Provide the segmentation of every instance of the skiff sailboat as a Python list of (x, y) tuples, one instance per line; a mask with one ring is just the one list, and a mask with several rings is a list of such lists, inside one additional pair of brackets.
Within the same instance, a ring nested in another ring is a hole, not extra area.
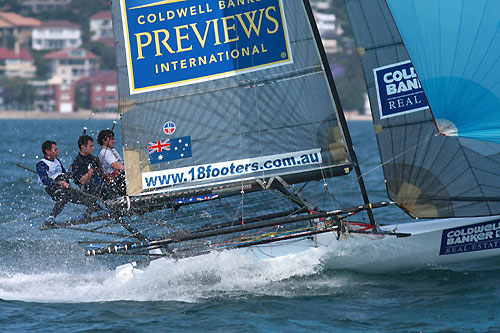
[[(237, 251), (260, 258), (273, 258), (317, 247), (339, 249), (364, 239), (384, 244), (384, 250), (368, 260), (350, 260), (340, 268), (404, 269), (446, 264), (500, 255), (500, 206), (498, 167), (500, 160), (495, 112), (499, 110), (499, 46), (498, 5), (495, 1), (474, 1), (474, 10), (468, 10), (469, 1), (438, 2), (427, 0), (346, 0), (365, 73), (389, 200), (385, 202), (370, 203), (330, 69), (308, 0), (121, 0), (112, 2), (120, 101), (120, 110), (128, 195), (106, 203), (110, 214), (56, 225), (60, 228), (75, 229), (102, 237), (86, 241), (86, 256), (127, 254), (133, 263), (165, 257), (180, 258), (224, 250)], [(356, 177), (363, 201), (351, 207), (321, 207), (320, 202), (306, 198), (301, 189), (316, 186), (324, 190), (327, 179), (344, 176)], [(411, 216), (431, 220), (387, 226), (392, 221), (375, 221), (372, 209), (381, 209), (393, 202)], [(357, 214), (366, 214), (369, 222), (356, 221)], [(440, 132), (449, 136), (437, 135), (433, 114)]]

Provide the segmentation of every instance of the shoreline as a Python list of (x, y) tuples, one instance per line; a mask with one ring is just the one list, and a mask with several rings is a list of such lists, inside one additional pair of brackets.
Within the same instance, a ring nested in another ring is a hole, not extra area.
[(11, 110), (9, 111), (0, 111), (0, 119), (108, 119), (117, 120), (121, 117), (118, 112), (94, 112), (90, 110), (81, 110), (77, 112), (66, 113), (52, 112), (30, 111), (23, 111)]
[[(94, 112), (90, 110), (81, 110), (77, 112), (66, 113), (33, 111), (22, 111), (13, 110), (9, 111), (0, 111), (0, 119), (98, 119), (119, 120), (120, 116), (118, 112)], [(344, 112), (345, 119), (349, 121), (372, 121), (371, 114), (364, 114), (362, 115), (354, 111)]]
[(344, 115), (346, 120), (349, 121), (372, 121), (372, 118), (371, 113), (361, 114), (360, 114), (356, 111), (344, 111)]

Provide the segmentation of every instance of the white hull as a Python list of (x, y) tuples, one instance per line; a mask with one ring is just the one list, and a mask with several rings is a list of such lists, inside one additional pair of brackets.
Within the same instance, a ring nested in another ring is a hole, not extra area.
[[(311, 239), (303, 239), (252, 247), (238, 250), (249, 256), (260, 259), (266, 259), (299, 253), (311, 248), (316, 248), (320, 251), (324, 251), (323, 262), (326, 267), (334, 269), (349, 269), (367, 272), (380, 272), (408, 270), (437, 266), (442, 266), (500, 256), (500, 230), (495, 230), (500, 227), (500, 216), (493, 217), (445, 219), (401, 224), (389, 225), (378, 228), (384, 231), (395, 231), (399, 233), (410, 233), (411, 236), (398, 238), (394, 236), (369, 236), (351, 233), (346, 239), (337, 239), (337, 233), (320, 234)], [(442, 233), (451, 234), (451, 239), (458, 244), (448, 244), (449, 240)], [(476, 227), (476, 230), (468, 230), (472, 235), (467, 236), (467, 229)], [(481, 231), (477, 228), (481, 226), (490, 225)], [(448, 229), (459, 228), (458, 231)]]
[[(333, 269), (346, 269), (364, 272), (390, 272), (410, 270), (432, 267), (439, 267), (500, 256), (500, 215), (491, 217), (444, 219), (382, 226), (379, 230), (411, 234), (411, 236), (398, 238), (394, 236), (379, 236), (351, 233), (346, 237), (337, 238), (337, 234), (333, 232), (323, 233), (312, 237), (279, 242), (239, 249), (229, 250), (260, 260), (294, 260), (297, 255), (303, 257), (308, 255), (309, 251), (321, 251), (320, 256), (325, 267)], [(477, 230), (470, 231), (476, 237), (469, 242), (458, 244), (448, 245), (446, 236), (443, 240), (443, 233), (458, 235), (452, 239), (463, 238), (459, 234), (467, 233), (468, 229), (483, 226), (483, 231)], [(119, 266), (116, 271), (118, 278), (126, 280), (139, 270), (135, 269), (135, 263)]]

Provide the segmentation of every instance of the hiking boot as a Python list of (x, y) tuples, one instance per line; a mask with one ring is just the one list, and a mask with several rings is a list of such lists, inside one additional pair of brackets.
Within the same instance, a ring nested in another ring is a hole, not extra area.
[(53, 216), (49, 216), (44, 222), (41, 226), (40, 229), (41, 230), (47, 230), (55, 228), (57, 228), (57, 225), (54, 217)]

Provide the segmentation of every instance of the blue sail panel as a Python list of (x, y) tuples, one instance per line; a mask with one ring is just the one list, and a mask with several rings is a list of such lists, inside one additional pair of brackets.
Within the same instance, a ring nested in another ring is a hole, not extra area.
[(386, 0), (410, 57), (414, 65), (424, 90), (440, 133), (500, 143), (500, 0), (444, 0), (440, 1), (430, 0)]

